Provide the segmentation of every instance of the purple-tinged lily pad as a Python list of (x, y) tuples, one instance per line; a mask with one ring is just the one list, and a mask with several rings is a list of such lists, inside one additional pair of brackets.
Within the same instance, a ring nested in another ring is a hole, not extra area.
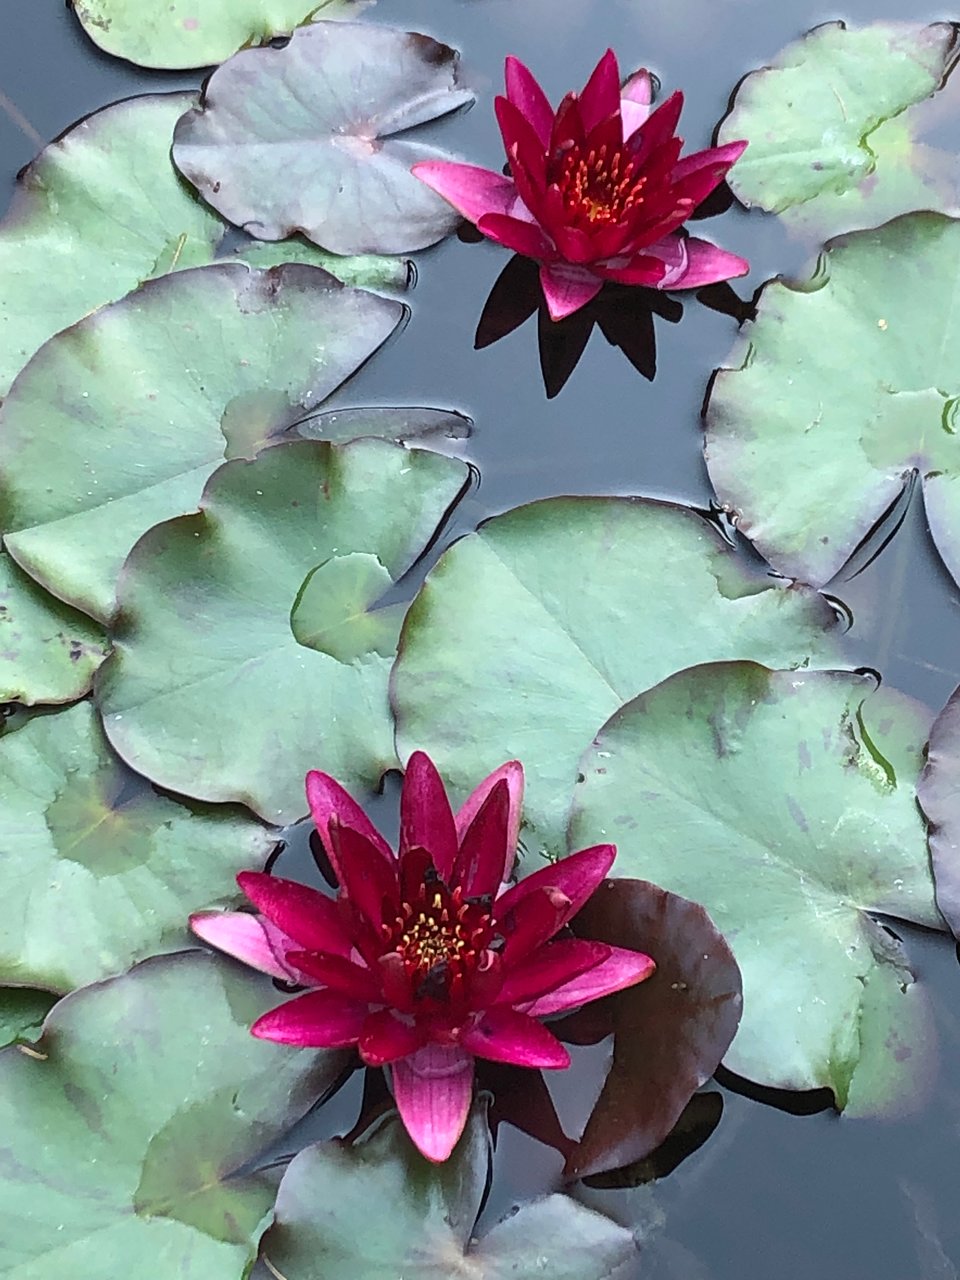
[(756, 316), (714, 381), (707, 410), (706, 461), (718, 495), (744, 532), (778, 571), (818, 586), (831, 580), (918, 472), (931, 534), (948, 569), (960, 582), (960, 465), (956, 445), (960, 408), (960, 310), (956, 306), (956, 281), (960, 265), (960, 222), (930, 212), (902, 216), (876, 230), (852, 233), (829, 243), (813, 276), (800, 282), (771, 281), (763, 289)]
[(122, 971), (143, 957), (183, 946), (189, 937), (185, 923), (191, 911), (232, 904), (236, 898), (235, 874), (240, 870), (263, 863), (275, 838), (242, 810), (193, 805), (161, 795), (119, 761), (106, 743), (94, 708), (86, 701), (57, 714), (37, 716), (0, 739), (0, 896), (5, 906), (0, 922), (0, 983), (35, 985), (63, 991)]
[[(452, 1158), (442, 1165), (430, 1165), (414, 1148), (394, 1113), (349, 1147), (333, 1141), (308, 1147), (292, 1160), (278, 1193), (275, 1224), (264, 1238), (264, 1254), (274, 1274), (289, 1280), (369, 1280), (402, 1276), (417, 1280), (541, 1280), (607, 1280), (628, 1274), (627, 1266), (636, 1264), (637, 1246), (632, 1232), (560, 1193), (525, 1204), (476, 1240), (473, 1234), (490, 1173), (490, 1141), (484, 1105), (477, 1103)], [(377, 1206), (376, 1229), (370, 1229), (371, 1206)]]
[(248, 1026), (277, 996), (271, 984), (213, 956), (192, 952), (150, 960), (127, 975), (83, 989), (61, 1001), (49, 1016), (35, 1058), (11, 1047), (0, 1053), (0, 1131), (3, 1135), (3, 1159), (0, 1163), (0, 1274), (46, 1280), (147, 1275), (159, 1280), (236, 1280), (250, 1272), (274, 1203), (275, 1176), (257, 1169), (257, 1158), (338, 1081), (345, 1063), (341, 1052), (293, 1050), (252, 1038)]
[(59, 704), (76, 700), (89, 691), (96, 670), (109, 650), (105, 635), (90, 619), (47, 593), (23, 572), (7, 554), (0, 552), (0, 703), (15, 702), (30, 706), (47, 703)]
[(148, 532), (133, 550), (121, 578), (114, 653), (102, 671), (97, 691), (108, 736), (127, 763), (166, 788), (206, 800), (243, 802), (272, 823), (290, 822), (305, 813), (304, 776), (319, 767), (358, 791), (376, 785), (384, 771), (397, 765), (387, 687), (404, 606), (380, 601), (425, 548), (468, 480), (463, 462), (379, 440), (363, 439), (344, 445), (302, 440), (275, 445), (251, 462), (236, 459), (210, 477), (198, 513), (165, 523)]
[(641, 1160), (657, 1148), (671, 1132), (692, 1096), (712, 1075), (732, 1043), (741, 1016), (742, 987), (739, 969), (730, 948), (701, 906), (642, 880), (615, 879), (606, 881), (577, 916), (573, 927), (580, 936), (649, 953), (657, 961), (656, 973), (642, 985), (608, 998), (615, 1038), (613, 1063), (579, 1145), (567, 1159), (566, 1174), (583, 1178)]
[(372, 0), (69, 0), (88, 36), (104, 51), (142, 66), (161, 69), (185, 69), (218, 64), (241, 48), (284, 35), (311, 19), (337, 19), (354, 16)]
[(132, 545), (152, 525), (195, 508), (207, 478), (224, 458), (251, 457), (327, 397), (387, 339), (405, 314), (402, 303), (346, 287), (319, 268), (290, 263), (260, 272), (241, 264), (219, 263), (155, 279), (120, 301), (93, 314), (49, 341), (18, 377), (0, 411), (0, 454), (7, 522), (6, 547), (21, 566), (52, 593), (104, 622), (113, 614), (117, 575)]
[(902, 943), (874, 917), (882, 914), (934, 929), (944, 928), (935, 900), (924, 825), (914, 797), (930, 715), (918, 704), (862, 675), (844, 672), (774, 672), (748, 662), (705, 665), (679, 673), (628, 704), (609, 721), (583, 759), (570, 828), (571, 849), (602, 840), (617, 843), (613, 875), (646, 877), (704, 906), (728, 942), (743, 973), (743, 1017), (724, 1065), (751, 1081), (781, 1089), (831, 1088), (838, 1107), (853, 1115), (910, 1112), (927, 1097), (936, 1060), (936, 1038), (925, 990), (914, 981)]
[(837, 21), (817, 27), (785, 48), (770, 65), (745, 77), (737, 92), (732, 109), (720, 126), (719, 142), (748, 138), (749, 146), (729, 175), (729, 186), (744, 204), (780, 213), (790, 226), (813, 239), (875, 225), (920, 208), (956, 213), (960, 199), (960, 170), (956, 158), (919, 144), (916, 138), (937, 102), (925, 102), (943, 85), (957, 58), (957, 30), (954, 24), (874, 23), (855, 30)]
[(279, 240), (297, 232), (336, 254), (403, 253), (431, 245), (453, 230), (461, 218), (450, 205), (409, 172), (414, 163), (443, 154), (408, 131), (473, 101), (473, 93), (459, 84), (458, 54), (428, 37), (377, 25), (321, 22), (299, 29), (284, 47), (243, 50), (214, 73), (207, 85), (202, 106), (187, 113), (176, 127), (173, 157), (180, 171), (223, 216), (263, 240)]
[(952, 695), (931, 728), (927, 751), (927, 761), (917, 785), (918, 799), (929, 824), (928, 837), (939, 909), (956, 936), (960, 938), (960, 687)]
[(210, 262), (224, 231), (223, 223), (188, 192), (173, 167), (169, 154), (174, 124), (197, 101), (195, 93), (144, 96), (120, 102), (85, 118), (43, 151), (21, 174), (12, 205), (0, 225), (0, 399), (35, 351), (54, 334), (157, 275)]

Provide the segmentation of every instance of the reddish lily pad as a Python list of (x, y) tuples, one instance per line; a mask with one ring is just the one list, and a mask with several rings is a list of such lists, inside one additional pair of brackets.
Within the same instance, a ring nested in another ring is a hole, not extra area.
[(12, 1044), (33, 1044), (40, 1038), (45, 1017), (57, 1000), (57, 996), (47, 991), (28, 988), (0, 987), (0, 1049)]
[[(396, 606), (379, 607), (380, 599), (420, 554), (467, 481), (467, 467), (456, 460), (371, 439), (340, 446), (303, 440), (268, 448), (256, 460), (227, 462), (209, 481), (197, 513), (154, 528), (140, 540), (124, 568), (114, 654), (102, 672), (98, 693), (109, 738), (126, 761), (162, 786), (203, 799), (241, 801), (272, 822), (290, 822), (305, 813), (304, 776), (310, 768), (321, 768), (358, 791), (376, 785), (383, 772), (396, 764), (387, 688), (399, 620)], [(197, 601), (202, 601), (203, 627), (197, 627)]]
[(701, 906), (642, 880), (608, 879), (577, 916), (573, 926), (578, 935), (617, 946), (643, 950), (656, 958), (657, 972), (642, 985), (607, 999), (615, 1038), (613, 1063), (578, 1147), (569, 1155), (565, 1172), (571, 1177), (586, 1177), (644, 1159), (668, 1137), (695, 1092), (710, 1078), (731, 1045), (742, 1013), (742, 986), (739, 968), (729, 947)]
[(144, 956), (181, 947), (187, 939), (186, 918), (193, 909), (232, 903), (236, 896), (235, 875), (242, 869), (262, 863), (275, 840), (263, 827), (239, 811), (189, 805), (161, 795), (117, 760), (104, 740), (95, 711), (86, 701), (55, 715), (40, 715), (0, 739), (0, 897), (5, 905), (0, 928), (0, 982), (37, 985), (63, 991), (121, 971)]
[(88, 36), (104, 51), (142, 66), (165, 69), (182, 69), (207, 66), (221, 62), (242, 47), (282, 36), (312, 18), (337, 19), (354, 15), (372, 0), (161, 0), (70, 0), (75, 11)]
[(320, 22), (300, 29), (284, 47), (244, 50), (218, 70), (208, 82), (202, 107), (187, 113), (177, 126), (173, 154), (179, 170), (224, 217), (263, 240), (279, 240), (297, 231), (336, 254), (401, 253), (424, 248), (452, 232), (461, 218), (449, 205), (410, 173), (412, 164), (442, 154), (407, 131), (474, 101), (472, 92), (460, 85), (456, 51), (425, 36), (377, 25)]
[(0, 398), (6, 394), (17, 373), (46, 340), (100, 306), (117, 299), (155, 275), (210, 262), (223, 233), (223, 223), (187, 191), (170, 162), (169, 151), (175, 121), (197, 101), (195, 93), (144, 96), (117, 103), (81, 121), (41, 153), (20, 175), (14, 199), (0, 226)]
[(79, 698), (89, 691), (95, 671), (106, 656), (108, 647), (105, 635), (89, 618), (46, 593), (22, 571), (8, 555), (0, 552), (0, 702), (18, 702), (30, 706), (43, 703), (65, 703)]
[[(264, 1254), (274, 1274), (293, 1280), (380, 1280), (387, 1276), (410, 1276), (412, 1280), (449, 1280), (454, 1276), (472, 1280), (530, 1280), (548, 1275), (551, 1280), (602, 1280), (626, 1274), (627, 1265), (636, 1261), (637, 1247), (632, 1232), (563, 1195), (551, 1195), (523, 1205), (477, 1240), (473, 1235), (490, 1170), (490, 1143), (484, 1106), (477, 1104), (454, 1155), (444, 1165), (430, 1165), (414, 1148), (395, 1115), (370, 1131), (351, 1147), (332, 1142), (309, 1147), (296, 1156), (285, 1174), (277, 1199), (276, 1222), (264, 1239)], [(371, 1205), (379, 1207), (376, 1229), (370, 1230)]]
[(786, 47), (769, 66), (748, 75), (738, 89), (732, 110), (720, 126), (719, 141), (748, 138), (749, 147), (728, 178), (732, 190), (744, 204), (780, 213), (792, 227), (817, 237), (878, 224), (917, 208), (956, 213), (960, 196), (960, 175), (955, 158), (918, 144), (916, 137), (930, 111), (921, 104), (939, 89), (957, 61), (957, 31), (952, 23), (917, 24), (875, 23), (855, 30), (836, 22), (821, 25)]
[(956, 936), (960, 937), (960, 689), (956, 689), (931, 728), (927, 751), (927, 760), (917, 786), (918, 799), (929, 823), (928, 837), (939, 909)]
[(0, 1167), (0, 1274), (50, 1280), (144, 1274), (146, 1259), (151, 1280), (237, 1280), (251, 1268), (274, 1201), (275, 1178), (256, 1169), (257, 1157), (334, 1085), (344, 1068), (341, 1053), (290, 1050), (251, 1038), (248, 1026), (275, 993), (269, 982), (249, 977), (231, 964), (194, 952), (151, 960), (129, 974), (75, 993), (51, 1011), (36, 1059), (10, 1047), (0, 1054), (0, 1120), (4, 1157)]
[(916, 983), (900, 940), (874, 918), (882, 914), (934, 929), (942, 928), (915, 789), (930, 717), (919, 704), (858, 674), (842, 672), (772, 672), (752, 663), (703, 665), (680, 673), (628, 704), (607, 723), (582, 761), (570, 828), (571, 846), (609, 839), (619, 846), (613, 875), (646, 876), (703, 905), (730, 945), (743, 974), (744, 1016), (724, 1065), (746, 1078), (777, 1089), (832, 1089), (838, 1107), (853, 1115), (905, 1112), (922, 1104), (929, 1091), (936, 1055), (936, 1038), (925, 990)]
[(50, 340), (18, 378), (3, 406), (0, 454), (7, 511), (6, 547), (20, 565), (56, 595), (104, 622), (114, 612), (116, 576), (134, 541), (151, 526), (195, 507), (206, 480), (224, 457), (250, 457), (331, 393), (386, 340), (404, 315), (402, 303), (346, 287), (318, 268), (291, 263), (260, 272), (240, 264), (218, 264), (157, 279)]
[(565, 848), (565, 825), (579, 758), (603, 722), (626, 700), (680, 668), (705, 660), (746, 655), (778, 665), (804, 664), (832, 651), (835, 616), (824, 598), (805, 587), (776, 585), (738, 558), (710, 523), (690, 510), (666, 503), (628, 498), (558, 498), (530, 504), (490, 520), (449, 549), (428, 576), (407, 617), (391, 686), (402, 758), (420, 746), (430, 754), (453, 790), (465, 797), (476, 780), (512, 756), (523, 762), (527, 776), (523, 841), (533, 867), (541, 849), (558, 856)]

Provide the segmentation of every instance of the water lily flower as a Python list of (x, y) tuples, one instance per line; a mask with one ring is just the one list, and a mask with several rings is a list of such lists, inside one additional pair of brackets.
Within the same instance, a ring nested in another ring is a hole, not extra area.
[(413, 166), (414, 174), (447, 200), (485, 236), (540, 263), (541, 283), (551, 318), (558, 321), (591, 301), (607, 280), (670, 290), (697, 288), (747, 274), (747, 261), (679, 230), (696, 208), (717, 186), (748, 144), (741, 140), (681, 157), (682, 140), (675, 135), (684, 97), (678, 92), (652, 110), (653, 83), (648, 72), (640, 70), (621, 88), (617, 57), (608, 49), (581, 94), (568, 93), (555, 112), (530, 70), (515, 57), (506, 59), (506, 96), (496, 98), (496, 112), (510, 168), (510, 177), (472, 165), (442, 161), (424, 161)]
[(612, 845), (591, 847), (540, 869), (514, 885), (507, 884), (517, 849), (524, 776), (519, 762), (508, 762), (484, 780), (454, 815), (436, 767), (425, 753), (415, 752), (407, 765), (402, 792), (399, 852), (396, 856), (361, 808), (334, 779), (318, 771), (307, 775), (307, 796), (315, 823), (340, 885), (336, 900), (300, 883), (263, 873), (241, 872), (239, 886), (258, 912), (201, 912), (190, 918), (196, 935), (261, 971), (311, 989), (261, 1016), (250, 1029), (257, 1037), (303, 1047), (356, 1047), (364, 1064), (388, 1069), (396, 1105), (411, 1138), (428, 1160), (448, 1158), (464, 1127), (471, 1105), (475, 1058), (536, 1068), (567, 1068), (569, 1052), (540, 1019), (583, 1004), (641, 981), (652, 973), (655, 962), (642, 953), (560, 934), (606, 876), (616, 855)]

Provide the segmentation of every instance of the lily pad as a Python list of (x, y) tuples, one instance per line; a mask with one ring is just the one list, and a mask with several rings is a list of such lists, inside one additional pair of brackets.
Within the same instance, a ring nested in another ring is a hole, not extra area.
[(0, 702), (18, 702), (27, 705), (68, 702), (82, 697), (90, 689), (94, 673), (106, 655), (107, 643), (103, 632), (85, 616), (48, 594), (19, 569), (9, 556), (0, 551)]
[(57, 1000), (57, 996), (47, 991), (25, 988), (0, 988), (0, 1048), (17, 1043), (33, 1044), (40, 1038), (45, 1017)]
[(263, 240), (279, 240), (297, 231), (336, 254), (401, 253), (425, 248), (453, 231), (461, 215), (409, 172), (415, 162), (444, 154), (407, 131), (474, 101), (473, 93), (459, 84), (457, 53), (426, 36), (377, 25), (320, 22), (300, 29), (284, 47), (244, 50), (214, 73), (207, 85), (202, 106), (187, 113), (176, 127), (173, 156), (178, 169), (224, 217)]
[(743, 975), (744, 1018), (724, 1064), (752, 1081), (780, 1089), (831, 1088), (838, 1107), (857, 1115), (909, 1111), (925, 1101), (935, 1049), (935, 1034), (925, 992), (915, 984), (900, 940), (874, 918), (877, 913), (936, 929), (944, 926), (936, 905), (923, 824), (913, 796), (930, 716), (918, 704), (862, 675), (843, 672), (773, 672), (748, 662), (704, 665), (672, 677), (623, 708), (609, 721), (583, 759), (570, 828), (570, 848), (606, 839), (619, 846), (614, 875), (649, 877), (671, 891), (702, 903), (733, 949)]
[(380, 255), (343, 256), (327, 252), (299, 237), (280, 242), (250, 241), (237, 250), (231, 260), (241, 261), (252, 267), (263, 268), (294, 262), (319, 267), (333, 275), (344, 284), (354, 287), (378, 290), (404, 291), (414, 282), (415, 274), (412, 262), (400, 257)]
[(195, 508), (206, 479), (224, 457), (250, 457), (326, 397), (383, 343), (405, 314), (401, 303), (346, 287), (318, 268), (289, 263), (266, 271), (222, 263), (157, 279), (50, 340), (18, 378), (0, 414), (0, 458), (7, 510), (6, 547), (23, 568), (56, 595), (104, 622), (113, 612), (117, 573), (137, 538), (156, 523)]
[(184, 69), (218, 64), (242, 47), (282, 36), (312, 18), (337, 19), (354, 15), (370, 0), (173, 0), (70, 0), (75, 11), (88, 36), (104, 51), (142, 66), (164, 69)]
[(21, 174), (11, 207), (0, 224), (0, 397), (6, 394), (16, 374), (48, 338), (102, 305), (118, 299), (151, 277), (179, 268), (202, 265), (212, 259), (223, 232), (223, 222), (196, 200), (178, 177), (169, 155), (174, 124), (198, 100), (192, 92), (146, 96), (120, 102), (84, 119), (46, 149)]
[(190, 911), (234, 902), (236, 872), (263, 863), (274, 841), (262, 826), (240, 812), (185, 804), (161, 795), (117, 760), (104, 740), (95, 711), (86, 701), (56, 715), (38, 716), (0, 740), (0, 900), (5, 903), (0, 930), (0, 982), (41, 986), (63, 991), (121, 971), (143, 957), (183, 946), (188, 937), (184, 924)]
[(764, 287), (756, 318), (714, 382), (707, 413), (706, 461), (717, 492), (744, 532), (779, 571), (819, 586), (832, 579), (918, 470), (921, 477), (928, 521), (937, 547), (954, 577), (960, 579), (960, 462), (955, 443), (960, 417), (960, 312), (955, 305), (956, 279), (960, 270), (960, 221), (922, 212), (898, 219), (877, 230), (850, 234), (830, 242), (813, 278), (796, 285), (777, 280)]
[(720, 126), (719, 143), (746, 138), (750, 146), (728, 176), (729, 186), (744, 204), (783, 214), (790, 224), (816, 236), (875, 225), (914, 209), (956, 210), (959, 195), (955, 173), (952, 182), (941, 182), (946, 163), (936, 164), (937, 152), (916, 146), (915, 136), (923, 122), (924, 111), (912, 109), (939, 89), (957, 60), (957, 34), (954, 24), (875, 23), (855, 30), (835, 21), (821, 26), (786, 47), (770, 66), (748, 75), (738, 89), (732, 110)]
[(269, 1173), (256, 1172), (255, 1159), (335, 1083), (344, 1065), (340, 1053), (292, 1050), (251, 1037), (249, 1023), (277, 997), (271, 985), (229, 963), (194, 952), (151, 960), (128, 975), (80, 991), (61, 1002), (48, 1018), (39, 1062), (10, 1047), (0, 1055), (0, 1127), (5, 1155), (0, 1171), (0, 1274), (43, 1280), (91, 1280), (144, 1273), (146, 1259), (151, 1280), (238, 1280), (249, 1271), (272, 1209), (275, 1183)]
[[(290, 1280), (380, 1280), (389, 1275), (415, 1280), (533, 1280), (547, 1275), (552, 1280), (602, 1280), (626, 1274), (624, 1268), (636, 1259), (637, 1249), (632, 1232), (559, 1193), (525, 1204), (478, 1240), (472, 1237), (489, 1176), (490, 1146), (484, 1106), (477, 1104), (451, 1160), (440, 1166), (429, 1164), (414, 1148), (394, 1115), (351, 1147), (333, 1141), (306, 1148), (293, 1160), (284, 1177), (277, 1199), (276, 1222), (264, 1239), (264, 1253), (274, 1273)], [(370, 1230), (371, 1206), (377, 1206), (376, 1230)]]
[(404, 760), (415, 747), (428, 750), (451, 787), (465, 797), (475, 782), (510, 757), (523, 761), (527, 782), (524, 842), (529, 852), (563, 853), (568, 806), (580, 756), (604, 721), (625, 701), (677, 670), (701, 661), (746, 656), (775, 665), (802, 665), (833, 650), (834, 614), (824, 598), (803, 586), (783, 587), (744, 565), (707, 520), (689, 510), (666, 503), (628, 498), (556, 498), (531, 504), (490, 520), (448, 550), (428, 576), (406, 619), (392, 685), (400, 754)]
[(929, 823), (929, 843), (939, 909), (956, 936), (960, 937), (960, 688), (952, 694), (930, 731), (926, 763), (917, 786), (918, 799)]
[(613, 1062), (578, 1147), (569, 1155), (565, 1172), (570, 1177), (586, 1177), (645, 1159), (670, 1135), (695, 1092), (710, 1079), (734, 1038), (743, 1008), (740, 971), (728, 945), (701, 906), (639, 879), (607, 879), (574, 920), (575, 931), (582, 937), (646, 952), (656, 958), (657, 971), (642, 985), (608, 998), (615, 1038)]
[(325, 440), (336, 443), (344, 443), (360, 437), (375, 437), (405, 444), (411, 442), (428, 444), (430, 448), (443, 452), (457, 447), (457, 443), (469, 439), (474, 424), (471, 419), (457, 412), (429, 408), (377, 406), (331, 410), (312, 415), (296, 425), (296, 433), (303, 438)]
[(150, 530), (133, 551), (123, 575), (114, 654), (103, 670), (98, 692), (109, 739), (130, 765), (167, 788), (204, 799), (241, 801), (272, 822), (290, 822), (306, 812), (303, 781), (308, 769), (321, 768), (358, 790), (376, 785), (385, 770), (397, 766), (387, 690), (399, 621), (396, 605), (379, 608), (380, 598), (418, 557), (464, 486), (468, 468), (456, 460), (371, 439), (340, 446), (301, 440), (265, 450), (255, 462), (228, 462), (210, 480), (197, 513)]

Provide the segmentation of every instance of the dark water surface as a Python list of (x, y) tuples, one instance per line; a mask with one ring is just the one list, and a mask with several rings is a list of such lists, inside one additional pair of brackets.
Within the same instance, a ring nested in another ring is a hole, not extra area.
[[(649, 1225), (652, 1245), (637, 1274), (667, 1280), (952, 1280), (960, 1274), (960, 982), (954, 947), (943, 938), (904, 929), (913, 967), (935, 992), (943, 1065), (933, 1101), (919, 1116), (896, 1122), (848, 1121), (830, 1111), (797, 1117), (724, 1089), (724, 1115), (711, 1140), (653, 1189), (583, 1194), (626, 1222)], [(562, 393), (547, 401), (538, 368), (535, 320), (483, 352), (473, 351), (473, 336), (482, 305), (507, 256), (495, 247), (452, 240), (421, 256), (408, 330), (337, 396), (336, 404), (424, 404), (463, 410), (478, 424), (468, 451), (482, 479), (455, 519), (460, 530), (495, 511), (550, 494), (618, 492), (665, 496), (705, 508), (712, 497), (702, 458), (699, 412), (710, 370), (724, 361), (734, 342), (737, 322), (689, 300), (679, 325), (656, 322), (658, 371), (651, 385), (596, 333)], [(446, 143), (476, 162), (499, 168), (503, 158), (491, 108), (508, 51), (531, 64), (553, 98), (580, 86), (607, 45), (615, 47), (625, 70), (644, 64), (687, 94), (682, 131), (692, 149), (707, 145), (739, 78), (814, 24), (831, 19), (935, 19), (959, 16), (895, 0), (855, 0), (839, 10), (788, 0), (382, 0), (372, 18), (423, 30), (458, 46), (480, 102), (449, 129)], [(0, 194), (9, 194), (16, 170), (79, 117), (126, 95), (198, 84), (200, 76), (145, 73), (99, 54), (58, 0), (0, 0)], [(880, 669), (887, 681), (938, 709), (960, 679), (958, 592), (932, 551), (917, 502), (896, 537), (865, 571), (831, 588), (852, 607), (851, 659)], [(801, 270), (810, 253), (770, 219), (733, 210), (703, 227), (706, 235), (752, 260), (753, 274), (734, 285), (743, 299), (768, 276)], [(555, 1183), (561, 1163), (556, 1154), (506, 1127), (501, 1132), (496, 1180), (488, 1216)], [(592, 1105), (583, 1080), (597, 1079), (595, 1069), (556, 1077), (556, 1097), (573, 1130)], [(352, 1124), (359, 1097), (352, 1087), (309, 1128), (314, 1136)], [(293, 849), (286, 872), (303, 863)]]

